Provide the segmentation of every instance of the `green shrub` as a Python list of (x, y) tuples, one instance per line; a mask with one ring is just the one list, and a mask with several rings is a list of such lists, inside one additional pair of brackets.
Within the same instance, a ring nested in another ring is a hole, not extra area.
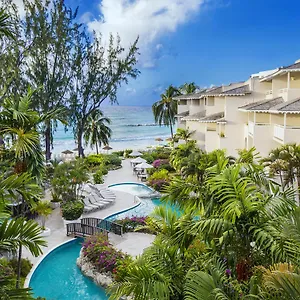
[(125, 151), (123, 150), (119, 151), (116, 151), (112, 152), (112, 155), (115, 155), (120, 157), (124, 156)]
[(97, 184), (103, 184), (104, 182), (102, 170), (98, 170), (93, 176), (94, 179), (94, 183)]
[[(25, 277), (24, 278), (28, 275), (32, 268), (32, 263), (27, 259), (22, 258), (21, 261), (21, 277)], [(9, 264), (13, 270), (16, 275), (17, 273), (18, 265), (18, 261), (17, 259), (13, 259), (9, 261)]]
[(115, 267), (113, 270), (113, 274), (114, 280), (118, 282), (122, 282), (127, 275), (128, 273), (128, 269), (130, 265), (133, 261), (132, 257), (128, 255), (125, 255), (122, 259), (118, 259)]
[(169, 178), (169, 171), (165, 169), (161, 169), (155, 172), (150, 176), (149, 177), (148, 179), (149, 181), (154, 180), (168, 180)]
[(124, 152), (124, 157), (127, 158), (128, 158), (133, 151), (132, 149), (126, 149)]
[(102, 154), (94, 154), (87, 156), (85, 159), (85, 160), (90, 167), (97, 166), (98, 166), (104, 163), (104, 158)]
[(1, 258), (0, 261), (0, 281), (4, 279), (10, 279), (15, 276), (14, 271), (14, 270), (7, 259), (5, 258)]
[(84, 209), (84, 204), (80, 201), (71, 201), (64, 203), (61, 208), (62, 212), (62, 217), (66, 220), (75, 220), (79, 218), (82, 214)]
[(113, 167), (118, 167), (122, 165), (122, 161), (120, 157), (112, 154), (107, 154), (109, 155), (105, 155), (104, 160), (105, 165), (109, 166), (110, 165), (115, 166)]

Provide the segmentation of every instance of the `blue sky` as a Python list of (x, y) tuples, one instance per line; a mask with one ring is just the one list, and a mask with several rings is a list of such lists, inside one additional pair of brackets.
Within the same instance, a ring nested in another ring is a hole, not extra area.
[(119, 33), (125, 46), (129, 45), (137, 35), (140, 35), (140, 50), (139, 67), (141, 74), (137, 80), (131, 82), (120, 90), (118, 99), (120, 105), (150, 105), (159, 98), (164, 89), (170, 84), (180, 85), (186, 82), (195, 82), (202, 87), (213, 85), (225, 84), (236, 81), (246, 80), (252, 73), (290, 64), (300, 57), (300, 20), (299, 16), (300, 2), (296, 0), (285, 1), (277, 0), (101, 0), (69, 0), (72, 6), (79, 5), (81, 19), (88, 24), (89, 28), (101, 32), (105, 40), (110, 32)]

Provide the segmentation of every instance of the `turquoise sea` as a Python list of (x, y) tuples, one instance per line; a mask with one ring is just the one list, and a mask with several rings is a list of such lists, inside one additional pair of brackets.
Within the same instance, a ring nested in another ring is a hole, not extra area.
[[(154, 146), (160, 144), (154, 139), (159, 138), (165, 139), (170, 137), (170, 128), (163, 126), (164, 127), (156, 126), (152, 112), (152, 108), (147, 106), (120, 106), (114, 105), (112, 106), (106, 106), (101, 108), (106, 116), (110, 118), (112, 122), (111, 127), (113, 133), (110, 145), (113, 149), (112, 151), (116, 150), (131, 149), (145, 149), (150, 146)], [(76, 146), (73, 136), (72, 130), (65, 131), (64, 126), (58, 126), (57, 130), (54, 135), (54, 146), (53, 153), (58, 154), (67, 149), (72, 150), (77, 147)], [(85, 152), (86, 154), (93, 151), (90, 147), (85, 147)], [(162, 145), (164, 142), (160, 142)]]

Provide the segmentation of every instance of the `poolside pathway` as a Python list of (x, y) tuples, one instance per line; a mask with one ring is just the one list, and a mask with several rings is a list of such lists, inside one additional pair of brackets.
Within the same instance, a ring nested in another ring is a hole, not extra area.
[[(30, 259), (33, 264), (34, 264), (49, 252), (53, 248), (62, 243), (71, 239), (72, 238), (66, 236), (66, 232), (59, 208), (56, 208), (48, 219), (45, 226), (51, 229), (51, 236), (43, 238), (47, 241), (48, 246), (43, 248), (43, 255), (37, 258), (33, 256), (24, 248), (22, 257)], [(154, 238), (150, 235), (135, 233), (126, 234), (121, 237), (110, 234), (109, 237), (112, 243), (119, 249), (131, 255), (135, 256), (142, 253), (143, 249), (149, 247)], [(136, 205), (136, 200), (134, 196), (128, 193), (115, 191), (116, 197), (117, 195), (116, 201), (113, 205), (99, 211), (84, 215), (84, 216), (89, 217), (104, 218), (110, 215), (129, 208)], [(105, 184), (107, 185), (125, 182), (138, 182), (137, 177), (132, 173), (132, 169), (130, 163), (130, 158), (122, 161), (122, 167), (121, 169), (109, 172), (105, 179)]]

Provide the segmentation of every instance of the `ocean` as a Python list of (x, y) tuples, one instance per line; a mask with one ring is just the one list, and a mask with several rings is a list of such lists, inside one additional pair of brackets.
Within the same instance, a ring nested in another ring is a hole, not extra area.
[[(111, 106), (106, 106), (101, 108), (105, 116), (109, 117), (111, 120), (112, 137), (109, 145), (113, 148), (112, 151), (117, 150), (131, 149), (140, 150), (146, 149), (147, 147), (167, 143), (165, 142), (158, 142), (154, 140), (157, 138), (161, 138), (165, 140), (166, 138), (170, 137), (170, 128), (163, 126), (161, 127), (155, 124), (155, 123), (151, 107), (145, 106), (120, 106), (115, 105)], [(54, 141), (53, 139), (54, 148), (51, 152), (55, 155), (57, 155), (66, 149), (73, 150), (76, 146), (73, 135), (72, 129), (65, 130), (64, 126), (59, 125), (56, 132), (54, 134)], [(96, 151), (94, 150), (85, 145), (85, 155)]]

